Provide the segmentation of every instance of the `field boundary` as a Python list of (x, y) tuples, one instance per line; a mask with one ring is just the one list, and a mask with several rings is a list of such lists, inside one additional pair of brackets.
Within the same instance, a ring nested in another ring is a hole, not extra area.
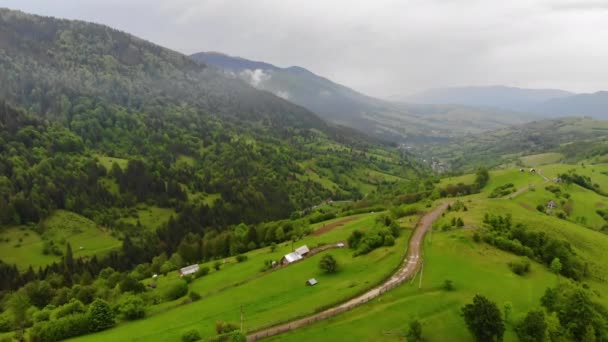
[(382, 294), (400, 285), (410, 279), (417, 271), (423, 262), (421, 254), (421, 243), (427, 231), (432, 228), (432, 225), (447, 208), (450, 202), (445, 202), (423, 216), (419, 221), (413, 234), (411, 235), (405, 257), (395, 272), (377, 286), (369, 290), (342, 303), (315, 314), (302, 318), (279, 324), (250, 333), (247, 337), (248, 341), (256, 341), (260, 339), (276, 335), (329, 318), (347, 311), (376, 298)]

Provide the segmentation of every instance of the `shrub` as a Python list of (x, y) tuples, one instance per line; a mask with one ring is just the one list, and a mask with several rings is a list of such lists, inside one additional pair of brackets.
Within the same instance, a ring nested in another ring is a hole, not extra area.
[(180, 298), (184, 296), (188, 293), (188, 285), (185, 281), (181, 280), (174, 284), (167, 289), (164, 293), (165, 298), (170, 301), (173, 300)]
[(199, 270), (194, 274), (195, 278), (199, 278), (205, 276), (209, 273), (210, 270), (209, 267), (201, 267), (203, 268), (199, 268)]
[(192, 291), (189, 293), (189, 297), (192, 302), (200, 300), (202, 298), (200, 294), (194, 291)]
[(61, 340), (86, 334), (92, 330), (91, 321), (89, 316), (84, 314), (76, 314), (64, 317), (55, 320), (38, 323), (31, 328), (29, 334), (31, 342), (52, 342)]
[(192, 330), (186, 331), (186, 332), (182, 334), (181, 340), (184, 342), (193, 342), (201, 340), (202, 338), (200, 334), (197, 330), (193, 329)]
[(481, 237), (479, 233), (477, 232), (476, 231), (473, 235), (473, 240), (477, 243), (481, 242)]
[(216, 321), (216, 333), (219, 334), (224, 334), (232, 332), (238, 330), (239, 328), (236, 324), (222, 321), (218, 321), (217, 323)]
[(529, 260), (525, 257), (523, 260), (515, 262), (509, 262), (508, 264), (511, 270), (516, 274), (521, 276), (526, 274), (529, 273), (531, 265)]
[(244, 255), (237, 255), (236, 257), (236, 261), (240, 263), (248, 260), (248, 256)]
[(12, 330), (12, 323), (13, 319), (9, 316), (8, 312), (5, 312), (0, 315), (0, 332), (8, 332)]
[(336, 272), (338, 268), (338, 264), (335, 258), (330, 254), (325, 254), (321, 259), (319, 263), (319, 267), (324, 271), (327, 273), (334, 273)]
[(107, 302), (103, 300), (98, 298), (90, 305), (87, 311), (87, 315), (88, 317), (90, 330), (93, 332), (104, 330), (109, 328), (114, 325), (114, 314), (110, 306)]
[(213, 266), (216, 271), (219, 271), (221, 267), (221, 265), (222, 265), (220, 261), (216, 261)]
[(389, 235), (388, 235), (384, 237), (384, 246), (394, 246), (395, 244), (395, 240), (393, 236)]
[(127, 292), (140, 293), (146, 291), (145, 286), (134, 278), (130, 276), (126, 276), (121, 280), (120, 285), (120, 289), (122, 293)]
[(78, 300), (73, 298), (68, 303), (64, 305), (59, 307), (56, 311), (55, 316), (57, 318), (59, 318), (78, 313), (84, 313), (85, 311), (85, 307), (83, 303)]
[(128, 295), (123, 297), (118, 306), (118, 311), (124, 319), (129, 320), (134, 320), (143, 318), (145, 315), (145, 309), (146, 305), (144, 301), (141, 297), (133, 295)]
[(445, 280), (442, 286), (443, 289), (447, 291), (453, 291), (454, 289), (453, 281), (449, 280)]

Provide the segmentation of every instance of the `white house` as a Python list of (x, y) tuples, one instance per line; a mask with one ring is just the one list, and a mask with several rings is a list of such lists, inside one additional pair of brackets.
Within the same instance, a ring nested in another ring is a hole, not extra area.
[(281, 263), (282, 264), (289, 264), (300, 260), (304, 258), (297, 252), (293, 252), (288, 254), (287, 254), (282, 258)]
[(295, 250), (295, 252), (302, 256), (304, 256), (310, 252), (309, 248), (305, 245), (303, 245)]
[(310, 278), (310, 279), (306, 281), (306, 285), (309, 286), (313, 286), (317, 284), (319, 282), (314, 278)]
[(195, 273), (199, 270), (199, 266), (198, 264), (194, 264), (194, 265), (187, 266), (180, 269), (179, 271), (180, 277), (182, 277), (186, 275), (194, 274)]

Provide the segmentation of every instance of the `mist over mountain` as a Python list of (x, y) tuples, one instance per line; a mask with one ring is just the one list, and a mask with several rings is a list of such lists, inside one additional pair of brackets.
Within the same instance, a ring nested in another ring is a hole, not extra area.
[(507, 110), (520, 111), (528, 111), (533, 107), (549, 100), (570, 96), (575, 94), (566, 91), (555, 89), (529, 89), (501, 86), (480, 86), (478, 87), (462, 87), (442, 88), (432, 89), (411, 95), (399, 95), (391, 97), (393, 100), (405, 102), (432, 104), (456, 104), (480, 107), (484, 107), (499, 108)]
[(339, 84), (301, 67), (295, 66), (283, 68), (264, 62), (253, 61), (216, 52), (201, 52), (190, 56), (194, 59), (223, 70), (229, 77), (238, 78), (259, 89), (265, 90), (285, 99), (309, 109), (328, 121), (350, 127), (385, 140), (400, 142), (416, 142), (439, 140), (461, 135), (506, 127), (512, 124), (519, 124), (528, 121), (530, 117), (509, 110), (477, 107), (465, 104), (445, 104), (433, 103), (427, 104), (392, 102), (371, 97)]

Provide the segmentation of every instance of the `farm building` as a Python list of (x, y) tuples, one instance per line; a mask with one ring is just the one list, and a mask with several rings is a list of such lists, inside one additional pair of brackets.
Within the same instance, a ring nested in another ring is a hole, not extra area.
[(306, 286), (313, 286), (317, 284), (318, 283), (316, 279), (314, 278), (310, 278), (310, 279), (306, 281)]
[(533, 168), (531, 168), (530, 171), (530, 173), (536, 173), (536, 170)]
[(292, 263), (300, 260), (311, 251), (309, 249), (306, 245), (303, 245), (295, 250), (294, 252), (287, 254), (281, 259), (281, 264), (283, 265)]
[(345, 246), (346, 245), (342, 242), (340, 242), (335, 245), (339, 248), (344, 248)]
[(194, 274), (195, 273), (199, 270), (199, 266), (198, 264), (194, 264), (186, 267), (181, 268), (179, 271), (180, 277), (182, 277), (186, 275)]
[(303, 245), (295, 250), (295, 253), (297, 253), (301, 256), (304, 256), (310, 252), (309, 248), (305, 245)]
[(281, 264), (288, 264), (301, 260), (303, 257), (299, 254), (296, 252), (291, 252), (293, 253), (286, 254), (281, 260)]

